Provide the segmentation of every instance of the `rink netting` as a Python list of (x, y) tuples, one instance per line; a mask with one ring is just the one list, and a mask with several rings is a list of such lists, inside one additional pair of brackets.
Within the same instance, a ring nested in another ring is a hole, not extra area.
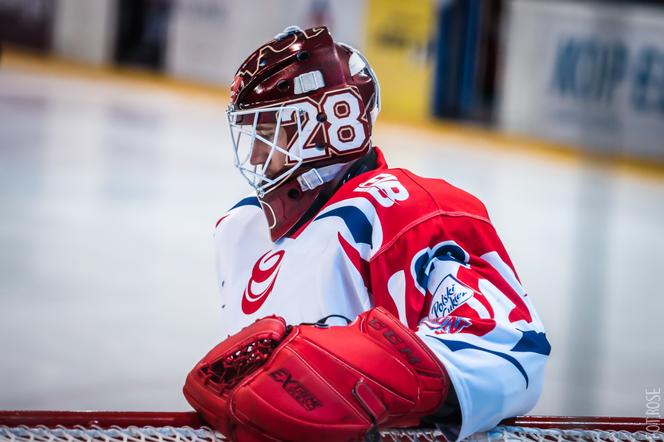
[[(113, 427), (109, 428), (91, 427), (75, 427), (71, 428), (38, 426), (18, 426), (14, 427), (0, 426), (0, 441), (71, 442), (104, 441), (109, 442), (150, 442), (154, 441), (191, 442), (210, 442), (226, 440), (221, 433), (205, 427), (198, 428), (182, 427)], [(664, 441), (664, 432), (635, 431), (569, 430), (546, 429), (500, 426), (490, 431), (476, 434), (465, 440), (478, 442), (483, 441), (658, 441)], [(387, 441), (442, 441), (446, 440), (439, 430), (389, 430), (381, 432), (382, 440)]]

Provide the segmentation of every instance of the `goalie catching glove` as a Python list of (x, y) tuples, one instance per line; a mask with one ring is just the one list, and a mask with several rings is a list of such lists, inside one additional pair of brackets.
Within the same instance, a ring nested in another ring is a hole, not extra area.
[(184, 388), (185, 397), (209, 424), (236, 441), (302, 440), (349, 441), (374, 436), (378, 429), (417, 426), (421, 417), (434, 413), (446, 398), (449, 388), (449, 380), (444, 367), (427, 346), (411, 331), (382, 308), (374, 308), (362, 314), (350, 325), (330, 327), (315, 325), (287, 326), (283, 318), (272, 316), (258, 320), (213, 348), (189, 373)]

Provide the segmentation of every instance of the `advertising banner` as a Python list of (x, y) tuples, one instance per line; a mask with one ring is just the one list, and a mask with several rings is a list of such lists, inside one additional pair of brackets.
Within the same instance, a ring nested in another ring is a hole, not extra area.
[(516, 0), (509, 3), (509, 20), (505, 30), (501, 105), (498, 114), (501, 127), (508, 131), (541, 137), (603, 152), (622, 154), (660, 161), (664, 161), (664, 10), (631, 5), (600, 4), (589, 2), (547, 2)]
[(270, 1), (254, 0), (231, 2), (220, 0), (174, 0), (170, 19), (166, 61), (167, 71), (177, 76), (226, 86), (230, 84), (239, 65), (251, 52), (290, 25), (296, 25), (305, 28), (320, 25), (327, 25), (335, 39), (357, 47), (362, 41), (362, 26), (364, 22), (365, 2), (350, 0), (274, 0)]
[(116, 35), (116, 15), (117, 3), (112, 0), (59, 0), (56, 4), (53, 35), (53, 51), (57, 54), (64, 57), (93, 64), (109, 64), (112, 60), (112, 53)]
[(376, 73), (381, 85), (383, 112), (387, 115), (399, 118), (414, 120), (424, 119), (430, 114), (433, 64), (432, 55), (432, 43), (435, 31), (436, 9), (437, 2), (433, 0), (415, 0), (406, 2), (399, 0), (370, 0), (367, 16), (366, 55)]

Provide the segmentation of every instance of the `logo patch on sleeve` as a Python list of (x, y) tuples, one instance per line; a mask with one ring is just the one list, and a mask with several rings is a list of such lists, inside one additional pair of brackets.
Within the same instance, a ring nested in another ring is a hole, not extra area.
[(445, 334), (454, 334), (459, 333), (468, 327), (473, 325), (470, 319), (456, 316), (446, 316), (448, 317), (438, 319), (434, 321), (430, 320), (424, 320), (420, 323), (424, 325), (430, 330), (434, 332), (436, 335)]
[(472, 298), (474, 293), (472, 289), (466, 286), (449, 273), (438, 285), (433, 294), (429, 315), (429, 319), (434, 320), (448, 316), (457, 308)]

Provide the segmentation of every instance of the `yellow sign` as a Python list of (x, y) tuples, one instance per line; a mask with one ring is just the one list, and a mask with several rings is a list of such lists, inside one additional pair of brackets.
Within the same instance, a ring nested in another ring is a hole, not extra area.
[(434, 37), (436, 18), (436, 0), (369, 0), (367, 31), (365, 50), (368, 59), (377, 76), (381, 86), (382, 112), (389, 117), (413, 120), (423, 120), (430, 115), (433, 62), (432, 41)]

